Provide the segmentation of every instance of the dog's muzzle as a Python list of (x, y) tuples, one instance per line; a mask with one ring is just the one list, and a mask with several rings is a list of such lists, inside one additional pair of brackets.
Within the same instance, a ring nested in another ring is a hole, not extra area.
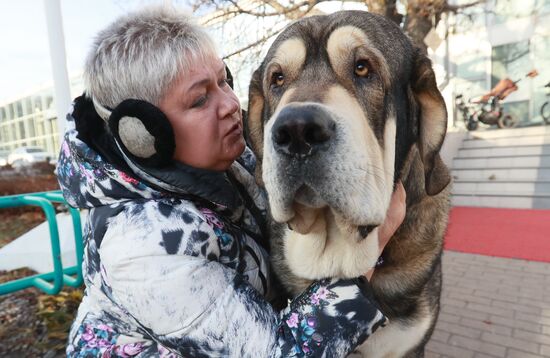
[(298, 158), (303, 158), (314, 155), (319, 151), (328, 148), (335, 134), (336, 124), (329, 116), (326, 112), (315, 106), (311, 105), (284, 107), (279, 114), (272, 129), (272, 139), (275, 150), (280, 154)]

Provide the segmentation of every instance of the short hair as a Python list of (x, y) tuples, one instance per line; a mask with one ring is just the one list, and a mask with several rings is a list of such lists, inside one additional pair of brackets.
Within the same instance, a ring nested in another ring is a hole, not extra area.
[(120, 17), (97, 35), (86, 60), (84, 72), (84, 81), (86, 96), (105, 106), (113, 108), (126, 99), (141, 99), (157, 105), (175, 79), (181, 74), (189, 70), (193, 63), (209, 59), (218, 54), (214, 42), (204, 29), (195, 24), (189, 16), (172, 6), (158, 5), (147, 7)]

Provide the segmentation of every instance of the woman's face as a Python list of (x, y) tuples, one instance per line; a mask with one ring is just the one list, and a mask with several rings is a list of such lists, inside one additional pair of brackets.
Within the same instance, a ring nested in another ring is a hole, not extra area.
[(226, 73), (224, 63), (217, 58), (203, 62), (195, 62), (191, 70), (178, 77), (161, 100), (159, 104), (160, 109), (165, 113), (174, 130), (176, 145), (174, 159), (197, 168), (222, 171), (227, 169), (241, 154), (245, 148), (240, 105), (236, 96), (226, 81)]

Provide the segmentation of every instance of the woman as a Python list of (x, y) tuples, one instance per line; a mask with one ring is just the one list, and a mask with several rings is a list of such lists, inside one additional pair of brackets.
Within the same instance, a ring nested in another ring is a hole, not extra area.
[[(266, 204), (252, 177), (254, 158), (243, 140), (241, 112), (238, 100), (227, 82), (225, 67), (207, 34), (175, 9), (157, 7), (141, 10), (118, 19), (98, 35), (85, 65), (85, 95), (76, 99), (58, 164), (58, 176), (65, 198), (72, 206), (90, 209), (85, 229), (85, 248), (84, 267), (86, 292), (71, 330), (67, 350), (67, 356), (189, 356), (260, 357), (322, 355), (333, 357), (346, 355), (384, 323), (385, 319), (371, 298), (366, 280), (322, 280), (313, 284), (282, 311), (277, 313), (265, 298), (273, 296), (266, 245), (262, 239)], [(388, 232), (381, 239), (381, 248), (402, 220), (404, 198), (402, 190), (382, 231)]]

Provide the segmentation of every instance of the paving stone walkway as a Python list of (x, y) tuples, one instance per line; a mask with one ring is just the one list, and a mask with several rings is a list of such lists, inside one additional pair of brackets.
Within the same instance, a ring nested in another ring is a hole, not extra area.
[(445, 251), (443, 257), (443, 270), (444, 278), (442, 296), (442, 307), (436, 329), (427, 347), (426, 358), (454, 357), (459, 358), (481, 358), (498, 357), (521, 358), (550, 357), (550, 263), (527, 261)]

